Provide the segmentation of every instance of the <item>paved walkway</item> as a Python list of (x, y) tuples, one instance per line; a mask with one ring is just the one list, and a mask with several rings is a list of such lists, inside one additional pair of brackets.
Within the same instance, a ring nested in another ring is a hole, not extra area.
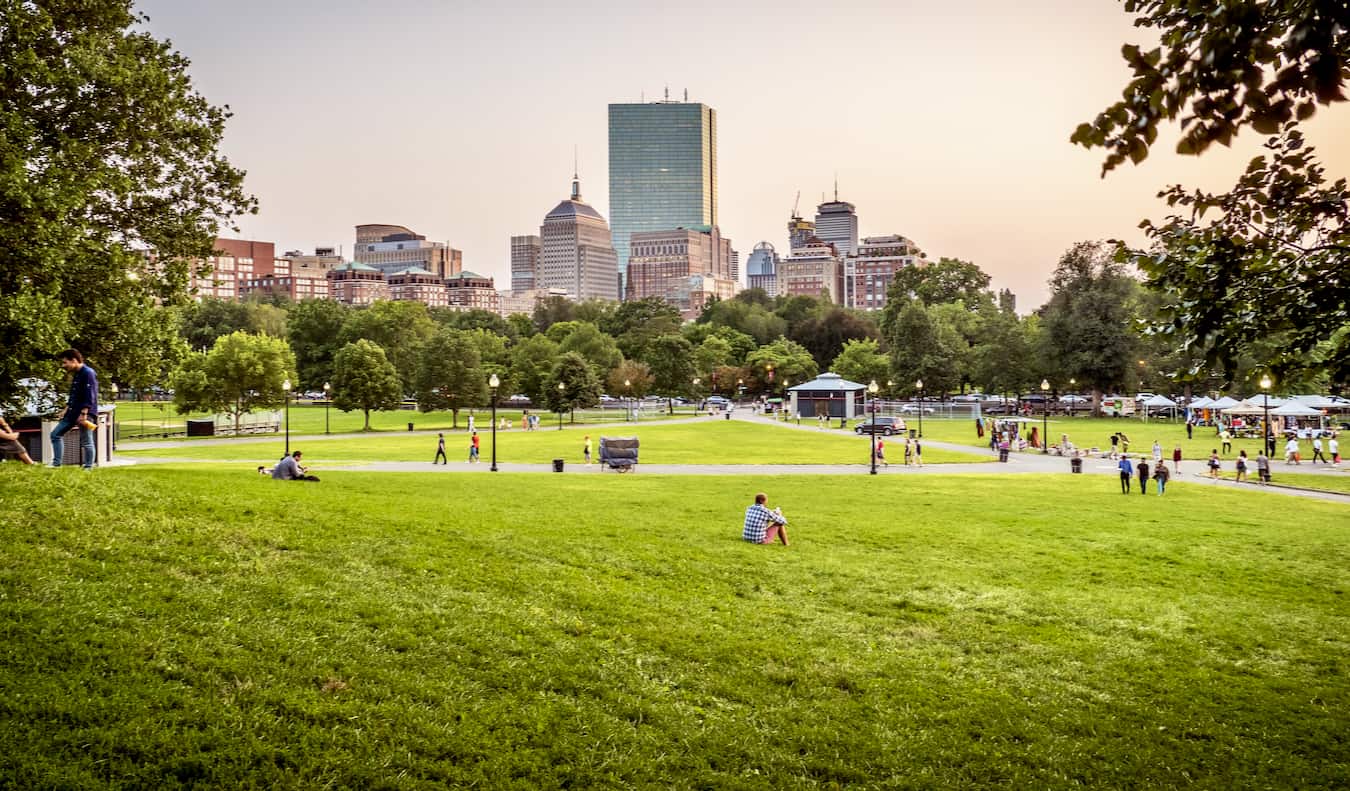
[[(919, 468), (897, 465), (878, 467), (878, 476), (959, 475), (1070, 474), (1070, 459), (1032, 452), (1010, 453), (1008, 462), (929, 464)], [(658, 475), (764, 475), (856, 475), (868, 473), (868, 464), (838, 465), (791, 464), (775, 465), (670, 465), (642, 463), (635, 474)], [(435, 465), (425, 462), (371, 462), (347, 465), (338, 463), (326, 468), (321, 464), (313, 465), (316, 472), (326, 469), (337, 471), (443, 473), (490, 473), (491, 463), (486, 459), (480, 463), (451, 462), (445, 465)], [(1256, 488), (1268, 492), (1350, 505), (1350, 494), (1299, 489), (1285, 486), (1238, 483), (1229, 479), (1213, 479), (1198, 472), (1177, 477), (1172, 480), (1222, 488), (1249, 490)], [(776, 420), (741, 409), (732, 412), (732, 419), (772, 425), (785, 430), (819, 432), (815, 423), (799, 425)], [(925, 446), (990, 457), (997, 455), (988, 448), (924, 439)], [(1108, 459), (1084, 458), (1083, 474), (1117, 476), (1116, 463)], [(518, 473), (552, 473), (552, 464), (530, 464), (498, 462), (498, 471)], [(189, 463), (219, 463), (214, 460), (139, 457), (133, 460), (123, 458), (116, 464)], [(192, 442), (194, 446), (226, 444), (276, 444), (276, 436), (262, 438), (201, 440)], [(618, 474), (596, 464), (589, 467), (569, 460), (565, 465), (565, 474)], [(125, 443), (138, 450), (171, 450), (183, 446), (178, 442)], [(293, 443), (303, 440), (363, 438), (372, 434), (352, 434), (292, 436)], [(647, 426), (710, 421), (707, 417), (645, 422), (639, 425)], [(594, 425), (572, 427), (566, 430), (596, 430)], [(640, 424), (608, 423), (605, 427), (622, 427)], [(1201, 461), (1192, 461), (1189, 466), (1201, 470)], [(435, 435), (437, 431), (408, 432), (423, 435)]]

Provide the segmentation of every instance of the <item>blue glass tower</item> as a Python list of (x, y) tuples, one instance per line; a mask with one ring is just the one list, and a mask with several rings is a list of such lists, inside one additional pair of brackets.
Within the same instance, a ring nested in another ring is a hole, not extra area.
[(620, 281), (620, 293), (624, 293), (632, 233), (718, 225), (716, 115), (713, 109), (701, 103), (662, 101), (645, 103), (609, 105), (609, 180), (610, 222)]

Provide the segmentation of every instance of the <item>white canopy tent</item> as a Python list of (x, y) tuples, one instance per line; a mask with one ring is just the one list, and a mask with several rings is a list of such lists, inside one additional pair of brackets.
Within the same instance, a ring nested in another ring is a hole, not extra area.
[(1164, 395), (1158, 394), (1151, 397), (1142, 402), (1144, 417), (1144, 421), (1147, 422), (1150, 415), (1151, 410), (1157, 408), (1165, 408), (1169, 409), (1173, 418), (1176, 416), (1177, 403)]
[(1321, 411), (1296, 400), (1291, 399), (1278, 407), (1270, 410), (1271, 416), (1290, 417), (1319, 417), (1322, 415)]
[(1223, 396), (1207, 405), (1208, 409), (1223, 410), (1238, 406), (1240, 402), (1228, 396)]

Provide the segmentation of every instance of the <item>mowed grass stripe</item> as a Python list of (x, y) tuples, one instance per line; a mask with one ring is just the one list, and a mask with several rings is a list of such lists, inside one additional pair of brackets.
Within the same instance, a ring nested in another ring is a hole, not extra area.
[[(489, 787), (1154, 787), (1333, 787), (1346, 784), (1346, 508), (1178, 483), (1163, 497), (1121, 496), (1101, 477), (819, 478), (636, 476), (401, 476), (332, 472), (317, 486), (221, 477), (215, 470), (36, 471), (0, 465), (0, 658), (0, 767), (17, 787), (97, 784), (424, 787), (475, 782)], [(752, 547), (737, 540), (743, 505), (761, 488), (792, 518), (793, 547)]]
[[(594, 459), (598, 460), (601, 436), (636, 436), (641, 441), (640, 462), (647, 464), (867, 464), (870, 456), (869, 439), (841, 431), (808, 431), (762, 423), (708, 419), (683, 424), (644, 424), (605, 429), (581, 428), (567, 430), (505, 431), (497, 432), (497, 459), (503, 462), (543, 464), (560, 457), (571, 463), (581, 462), (585, 435), (592, 437)], [(436, 449), (436, 435), (404, 433), (333, 439), (291, 437), (291, 448), (304, 450), (305, 464), (322, 466), (325, 462), (396, 461), (432, 462)], [(136, 450), (132, 444), (118, 450), (129, 457), (164, 457), (269, 463), (280, 456), (284, 446), (280, 438), (270, 443), (249, 442), (175, 446), (171, 449)], [(922, 455), (925, 464), (989, 462), (989, 456), (940, 449), (927, 445)], [(469, 437), (462, 433), (446, 435), (447, 453), (451, 463), (466, 463)], [(903, 463), (903, 439), (886, 437), (886, 455), (893, 464)], [(487, 461), (491, 454), (491, 431), (479, 431), (482, 460)]]

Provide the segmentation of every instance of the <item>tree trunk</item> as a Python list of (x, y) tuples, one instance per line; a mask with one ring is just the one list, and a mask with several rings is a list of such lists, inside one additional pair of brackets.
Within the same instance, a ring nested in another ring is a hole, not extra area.
[(674, 412), (673, 411), (673, 397), (668, 397), (668, 414), (673, 416)]
[(364, 424), (363, 431), (371, 431), (370, 427), (369, 418), (370, 410), (367, 408), (363, 409), (365, 422)]
[(452, 406), (452, 430), (457, 430), (457, 426), (458, 408)]

